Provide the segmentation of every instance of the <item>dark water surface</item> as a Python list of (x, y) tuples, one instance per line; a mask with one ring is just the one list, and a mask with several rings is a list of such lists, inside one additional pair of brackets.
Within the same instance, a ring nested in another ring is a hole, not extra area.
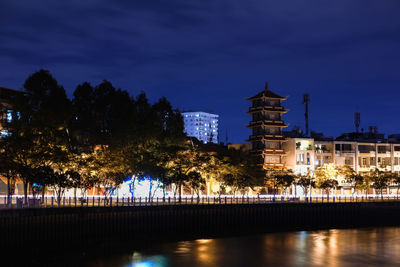
[(400, 266), (400, 228), (378, 228), (327, 230), (294, 232), (273, 233), (253, 236), (246, 236), (230, 238), (202, 239), (191, 241), (186, 241), (154, 245), (150, 248), (130, 252), (101, 259), (92, 260), (84, 265), (93, 266), (129, 266), (142, 267), (185, 266), (193, 267), (198, 266), (321, 266)]

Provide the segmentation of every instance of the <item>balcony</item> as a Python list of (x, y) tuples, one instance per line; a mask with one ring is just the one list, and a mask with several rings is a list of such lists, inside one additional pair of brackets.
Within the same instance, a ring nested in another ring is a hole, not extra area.
[(250, 114), (260, 112), (266, 111), (271, 112), (273, 112), (285, 113), (289, 110), (285, 110), (284, 107), (280, 106), (259, 106), (255, 107), (250, 107), (248, 111), (246, 113)]
[(260, 127), (264, 126), (273, 127), (288, 127), (288, 124), (285, 124), (283, 120), (263, 120), (261, 119), (256, 121), (252, 121), (245, 127), (249, 128)]
[(263, 154), (266, 155), (278, 155), (285, 154), (285, 151), (283, 149), (273, 148), (266, 148), (263, 150)]
[(286, 140), (283, 136), (283, 135), (265, 134), (260, 134), (258, 135), (251, 135), (247, 141), (281, 141), (286, 141)]
[(263, 167), (265, 168), (263, 169), (283, 169), (285, 168), (285, 164), (281, 163), (264, 163)]

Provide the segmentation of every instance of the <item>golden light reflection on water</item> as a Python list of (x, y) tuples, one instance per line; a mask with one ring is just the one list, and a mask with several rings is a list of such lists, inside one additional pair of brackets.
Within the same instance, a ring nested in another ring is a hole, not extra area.
[(196, 250), (196, 259), (197, 257), (199, 263), (202, 263), (206, 265), (211, 265), (216, 263), (215, 260), (215, 240), (211, 239), (199, 239), (194, 241), (197, 245)]
[(178, 242), (177, 245), (175, 252), (177, 254), (185, 254), (190, 252), (192, 248), (192, 242), (186, 241), (181, 241), (183, 242)]
[(278, 233), (273, 233), (264, 235), (214, 239), (200, 239), (192, 241), (178, 242), (162, 246), (143, 253), (135, 252), (132, 256), (132, 265), (125, 265), (138, 267), (147, 266), (256, 266), (362, 266), (368, 265), (400, 266), (400, 228), (371, 228), (369, 229), (360, 229), (309, 231)]

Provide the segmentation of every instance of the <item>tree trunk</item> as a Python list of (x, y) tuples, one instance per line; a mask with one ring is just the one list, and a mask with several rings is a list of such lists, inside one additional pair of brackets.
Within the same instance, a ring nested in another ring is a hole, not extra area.
[(132, 178), (131, 187), (130, 189), (132, 197), (136, 196), (134, 195), (135, 193), (135, 186), (136, 178)]
[(42, 190), (42, 200), (41, 201), (43, 205), (44, 202), (45, 192), (46, 186), (43, 185)]
[[(58, 206), (60, 206), (61, 200), (61, 193), (62, 189), (61, 188), (57, 190), (57, 200)], [(76, 195), (75, 196), (76, 198)]]
[(24, 192), (24, 204), (27, 204), (27, 202), (28, 196), (27, 198), (28, 192), (27, 193), (28, 189), (28, 182), (26, 181), (23, 182)]
[(179, 202), (181, 202), (182, 192), (182, 186), (180, 183), (179, 188)]
[(150, 179), (149, 184), (149, 193), (148, 197), (149, 201), (150, 201), (152, 194), (151, 196), (152, 189), (152, 185), (153, 187), (152, 182)]
[(11, 189), (10, 184), (10, 180), (11, 180), (9, 176), (7, 176), (7, 205), (11, 204), (10, 203), (11, 193), (10, 195), (11, 191), (10, 193)]

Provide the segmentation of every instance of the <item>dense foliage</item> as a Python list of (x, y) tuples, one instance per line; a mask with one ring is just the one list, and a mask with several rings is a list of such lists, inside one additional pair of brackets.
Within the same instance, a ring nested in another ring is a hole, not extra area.
[[(133, 181), (151, 178), (150, 197), (157, 187), (162, 187), (164, 194), (168, 190), (181, 196), (183, 189), (199, 196), (205, 190), (206, 182), (214, 180), (232, 188), (236, 192), (262, 183), (262, 176), (253, 169), (248, 157), (239, 152), (216, 146), (218, 151), (211, 153), (206, 151), (198, 142), (188, 139), (184, 133), (183, 119), (179, 111), (173, 108), (169, 101), (163, 97), (151, 105), (143, 92), (132, 98), (126, 90), (117, 89), (108, 81), (104, 81), (96, 86), (86, 82), (78, 85), (73, 94), (72, 100), (68, 99), (65, 90), (47, 70), (40, 70), (27, 78), (24, 85), (24, 94), (17, 95), (12, 99), (13, 119), (8, 126), (12, 133), (0, 141), (0, 173), (8, 179), (9, 197), (13, 193), (16, 180), (21, 179), (24, 185), (25, 202), (29, 186), (34, 194), (44, 193), (49, 188), (53, 189), (59, 201), (66, 189), (80, 189), (84, 194), (91, 188), (101, 185), (107, 197), (124, 181), (128, 179)], [(130, 192), (135, 192), (133, 187)]]

